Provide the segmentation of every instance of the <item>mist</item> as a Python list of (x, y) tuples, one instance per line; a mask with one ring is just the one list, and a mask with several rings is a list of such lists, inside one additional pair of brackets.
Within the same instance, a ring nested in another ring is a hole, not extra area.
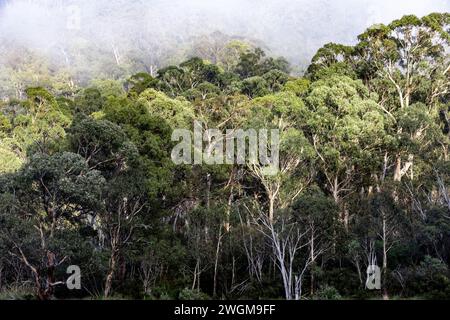
[(376, 0), (219, 0), (212, 1), (204, 0), (76, 0), (0, 0), (0, 44), (6, 50), (14, 45), (36, 51), (57, 61), (69, 64), (76, 59), (94, 60), (95, 50), (112, 52), (117, 60), (132, 53), (143, 56), (146, 64), (150, 60), (159, 65), (176, 61), (186, 53), (186, 48), (193, 38), (210, 34), (218, 31), (228, 36), (251, 40), (260, 45), (272, 55), (285, 57), (294, 65), (306, 65), (319, 47), (329, 42), (354, 44), (357, 36), (374, 23), (387, 23), (406, 14), (423, 16), (432, 12), (450, 12), (450, 0), (410, 0), (406, 1)]

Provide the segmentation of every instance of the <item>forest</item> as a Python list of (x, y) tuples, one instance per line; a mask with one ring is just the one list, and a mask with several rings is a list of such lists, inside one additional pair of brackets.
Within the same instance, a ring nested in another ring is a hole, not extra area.
[[(57, 299), (120, 299), (171, 300), (251, 299), (320, 300), (361, 299), (450, 299), (450, 101), (450, 13), (432, 13), (425, 16), (406, 15), (388, 24), (375, 24), (359, 35), (353, 46), (330, 42), (318, 50), (304, 72), (298, 72), (285, 58), (271, 55), (253, 41), (215, 33), (207, 38), (197, 39), (180, 63), (165, 64), (124, 57), (117, 52), (100, 61), (92, 52), (91, 65), (80, 65), (76, 68), (55, 68), (46, 58), (20, 47), (20, 55), (4, 48), (0, 76), (0, 299), (52, 300)], [(279, 172), (266, 176), (260, 166), (252, 164), (175, 164), (170, 157), (177, 142), (171, 136), (176, 129), (193, 130), (194, 122), (199, 120), (206, 130), (275, 129), (280, 133)], [(379, 288), (368, 289), (368, 271), (372, 265), (380, 268)], [(70, 270), (80, 271), (80, 288), (69, 287)], [(85, 69), (98, 76), (87, 79)]]

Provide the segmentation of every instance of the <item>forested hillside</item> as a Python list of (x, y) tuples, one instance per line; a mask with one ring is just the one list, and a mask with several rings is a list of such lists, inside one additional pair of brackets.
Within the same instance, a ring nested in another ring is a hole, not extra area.
[[(62, 72), (48, 73), (47, 62), (27, 53), (8, 56), (8, 64), (0, 65), (0, 82), (0, 247), (0, 298), (7, 299), (264, 299), (297, 299), (450, 298), (450, 113), (449, 93), (450, 85), (450, 13), (434, 13), (421, 18), (409, 14), (387, 25), (377, 24), (360, 34), (354, 47), (331, 42), (318, 50), (303, 76), (297, 76), (286, 59), (267, 54), (253, 41), (217, 34), (221, 41), (200, 41), (188, 53), (189, 58), (177, 66), (144, 61), (130, 69), (141, 71), (121, 81), (124, 66), (113, 60), (97, 66), (94, 52), (87, 79), (83, 70)], [(280, 133), (280, 171), (274, 175), (264, 175), (262, 168), (252, 164), (216, 165), (176, 165), (170, 156), (178, 142), (171, 138), (175, 129), (193, 130), (194, 120), (221, 131), (237, 129), (278, 129)], [(377, 264), (381, 270), (381, 290), (366, 289), (367, 268)], [(68, 266), (80, 267), (82, 290), (69, 290), (66, 285)]]

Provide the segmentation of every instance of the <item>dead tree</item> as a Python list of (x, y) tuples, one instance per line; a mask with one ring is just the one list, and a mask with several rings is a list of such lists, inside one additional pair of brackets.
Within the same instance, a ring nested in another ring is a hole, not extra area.
[(305, 274), (312, 262), (311, 255), (308, 251), (303, 256), (300, 252), (304, 249), (310, 250), (310, 238), (307, 236), (309, 232), (309, 226), (303, 227), (285, 215), (280, 215), (275, 221), (271, 221), (267, 215), (261, 213), (255, 221), (256, 227), (266, 238), (272, 250), (273, 258), (275, 261), (283, 282), (286, 300), (300, 300), (302, 293), (302, 285)]

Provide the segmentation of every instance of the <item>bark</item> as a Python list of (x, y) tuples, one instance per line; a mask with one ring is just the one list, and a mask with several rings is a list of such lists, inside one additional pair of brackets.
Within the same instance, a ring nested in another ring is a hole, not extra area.
[(224, 225), (224, 227), (226, 232), (230, 232), (231, 228), (230, 221), (231, 208), (233, 201), (234, 197), (233, 190), (233, 186), (231, 186), (230, 195), (228, 201), (228, 206), (226, 216), (226, 221)]
[(311, 240), (310, 238), (311, 246), (311, 274), (310, 293), (312, 297), (314, 294), (315, 277), (314, 276), (315, 257), (315, 253), (314, 248), (315, 250), (314, 243), (315, 239), (314, 234), (314, 230), (312, 230), (311, 233)]
[(298, 272), (296, 272), (298, 265), (295, 260), (298, 255), (300, 250), (304, 247), (310, 247), (309, 239), (303, 243), (303, 238), (307, 233), (301, 233), (299, 229), (294, 230), (290, 226), (286, 225), (286, 221), (281, 221), (280, 229), (276, 228), (270, 221), (267, 216), (262, 216), (260, 222), (262, 225), (260, 230), (265, 237), (270, 241), (274, 258), (273, 260), (280, 273), (283, 283), (286, 300), (300, 299), (301, 295), (301, 286), (304, 273), (310, 266), (311, 261), (309, 251), (302, 270)]
[(403, 167), (402, 165), (402, 161), (401, 156), (397, 156), (396, 163), (396, 165), (394, 175), (394, 181), (398, 182), (402, 182), (401, 181), (403, 177), (411, 168), (413, 164), (414, 156), (410, 154), (408, 157), (408, 161), (404, 163)]
[(394, 181), (399, 182), (400, 182), (402, 177), (401, 174), (401, 158), (399, 155), (396, 160), (396, 165), (394, 175)]
[(212, 184), (211, 179), (211, 174), (208, 173), (207, 176), (207, 186), (206, 199), (206, 203), (207, 209), (210, 209), (210, 200), (211, 184)]
[(360, 265), (358, 259), (356, 262), (356, 266), (358, 274), (359, 279), (361, 286), (363, 285), (363, 281), (362, 276)]
[(46, 273), (44, 276), (39, 269), (31, 264), (28, 260), (26, 256), (20, 247), (16, 245), (17, 250), (21, 254), (17, 256), (21, 259), (21, 260), (30, 270), (33, 275), (36, 289), (37, 298), (42, 301), (49, 300), (52, 298), (54, 291), (54, 287), (63, 283), (61, 282), (55, 282), (55, 271), (56, 267), (62, 263), (66, 258), (65, 258), (59, 263), (56, 262), (56, 258), (55, 254), (48, 250), (44, 259), (46, 260)]
[(104, 297), (107, 298), (109, 297), (112, 291), (112, 283), (116, 268), (117, 264), (118, 255), (115, 249), (113, 249), (110, 259), (109, 264), (109, 268), (105, 282)]
[(382, 225), (383, 231), (382, 229), (383, 235), (383, 269), (382, 273), (383, 275), (383, 299), (388, 300), (389, 296), (387, 290), (387, 234), (386, 217), (384, 212), (383, 211), (382, 216), (383, 222), (382, 220), (383, 227)]
[(274, 207), (275, 199), (273, 195), (269, 195), (269, 219), (271, 223), (274, 221)]
[(192, 290), (194, 290), (196, 285), (197, 279), (197, 271), (199, 267), (199, 262), (197, 259), (196, 265), (194, 271), (193, 277)]
[(55, 254), (49, 251), (47, 253), (47, 264), (46, 287), (43, 292), (43, 295), (47, 301), (49, 299), (53, 296), (54, 290), (53, 284), (56, 282), (55, 279), (56, 259)]
[(217, 282), (218, 266), (220, 250), (222, 237), (221, 230), (219, 233), (219, 236), (216, 248), (215, 259), (214, 272), (213, 291), (213, 297), (216, 297), (217, 293)]
[(336, 204), (338, 204), (340, 203), (338, 181), (338, 179), (339, 178), (335, 177), (332, 187), (333, 198)]

